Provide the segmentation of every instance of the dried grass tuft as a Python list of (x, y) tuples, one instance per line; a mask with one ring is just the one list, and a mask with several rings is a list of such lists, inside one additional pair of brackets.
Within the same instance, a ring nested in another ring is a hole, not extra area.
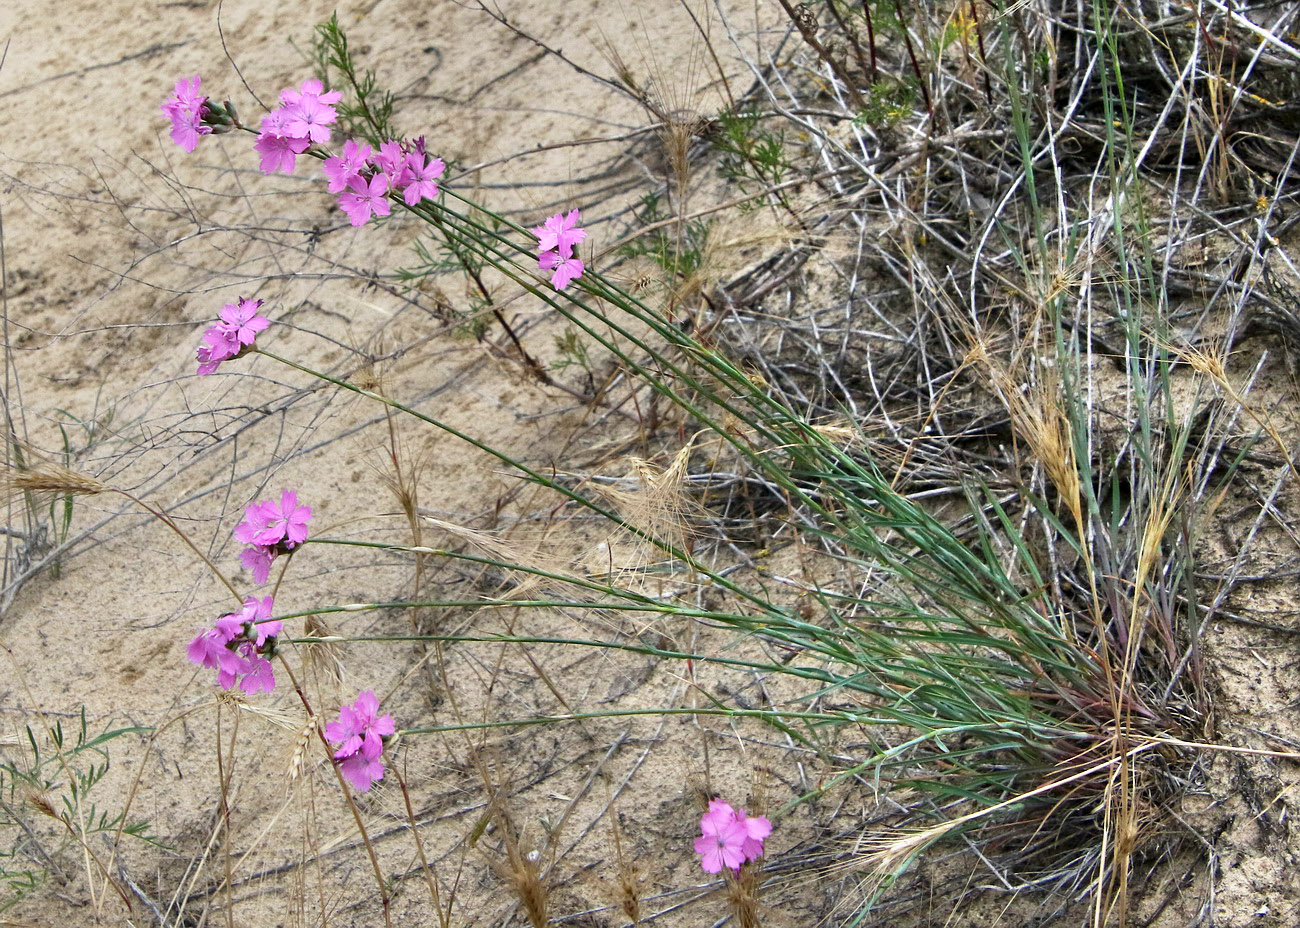
[(113, 491), (111, 486), (97, 479), (49, 461), (40, 461), (30, 468), (11, 470), (0, 479), (7, 489), (16, 493), (49, 492), (66, 495), (93, 496)]
[[(340, 644), (335, 640), (309, 642), (302, 644), (305, 664), (310, 673), (322, 675), (336, 684), (341, 684), (344, 676), (344, 669)], [(304, 636), (327, 639), (336, 637), (334, 630), (321, 615), (314, 614), (306, 616), (304, 624)]]
[(641, 923), (644, 873), (626, 852), (623, 846), (622, 828), (618, 820), (618, 816), (612, 809), (609, 814), (610, 832), (615, 851), (617, 902), (632, 928), (637, 928)]
[(38, 791), (33, 789), (26, 792), (23, 798), (26, 804), (41, 815), (57, 820), (62, 820), (48, 794), (43, 791)]
[(526, 848), (525, 840), (500, 796), (490, 799), (490, 816), (503, 845), (504, 859), (488, 855), (488, 863), (516, 896), (532, 928), (547, 928), (550, 908), (550, 891), (544, 876), (542, 852), (535, 848)]

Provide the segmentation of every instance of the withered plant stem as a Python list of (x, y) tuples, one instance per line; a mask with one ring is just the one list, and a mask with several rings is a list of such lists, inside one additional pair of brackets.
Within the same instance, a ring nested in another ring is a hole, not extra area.
[(403, 799), (407, 820), (416, 848), (422, 871), (436, 911), (439, 924), (443, 928), (448, 928), (450, 921), (450, 911), (444, 911), (436, 878), (428, 860), (415, 816), (406, 781), (397, 765), (394, 761), (391, 768), (393, 776), (397, 779)]
[(856, 110), (860, 111), (866, 108), (866, 104), (855, 83), (827, 47), (817, 38), (815, 14), (794, 9), (789, 0), (779, 0), (782, 7), (799, 30), (804, 40), (814, 51), (821, 60), (830, 67), (849, 95)]
[(986, 99), (990, 107), (994, 101), (991, 82), (987, 66), (987, 57), (984, 38), (975, 0), (969, 0), (970, 14), (976, 36), (983, 71), (982, 75)]
[[(876, 73), (874, 63), (874, 48), (872, 63), (869, 67), (864, 57), (862, 47), (855, 30), (852, 29), (840, 11), (837, 3), (832, 0), (827, 5), (834, 19), (849, 41), (860, 70), (865, 74), (870, 74), (873, 84), (876, 78)], [(864, 2), (864, 11), (867, 6)]]
[(219, 827), (221, 834), (222, 859), (224, 872), (222, 891), (225, 901), (223, 912), (227, 928), (233, 928), (233, 849), (231, 845), (231, 817), (229, 801), (230, 782), (234, 772), (233, 761), (240, 717), (236, 711), (230, 738), (229, 755), (233, 762), (228, 765), (222, 742), (222, 705), (219, 701), (216, 723), (217, 770), (220, 793), (219, 814)]
[(903, 16), (903, 3), (896, 6), (899, 15), (902, 31), (910, 62), (925, 101), (927, 112), (930, 118), (932, 131), (934, 127), (935, 113), (927, 79), (922, 71), (911, 36), (910, 24)]
[(879, 78), (878, 59), (873, 19), (870, 7), (871, 0), (863, 0), (862, 4), (868, 39), (868, 45), (870, 57), (870, 72), (873, 85)]

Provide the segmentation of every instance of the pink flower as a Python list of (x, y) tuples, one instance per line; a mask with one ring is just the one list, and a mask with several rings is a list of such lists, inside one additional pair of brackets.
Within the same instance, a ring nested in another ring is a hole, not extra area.
[(268, 621), (274, 605), (271, 596), (260, 600), (250, 596), (239, 613), (223, 616), (216, 621), (214, 628), (204, 631), (190, 642), (187, 649), (188, 659), (201, 666), (218, 670), (217, 682), (224, 689), (230, 689), (238, 682), (245, 693), (272, 692), (275, 684), (273, 667), (265, 655), (274, 654), (276, 636), (283, 630), (281, 621)]
[(362, 175), (353, 176), (348, 183), (348, 190), (340, 195), (339, 202), (340, 208), (347, 214), (352, 225), (361, 226), (367, 222), (371, 215), (386, 216), (390, 214), (391, 208), (386, 196), (388, 185), (388, 179), (383, 173), (377, 173), (367, 182)]
[(701, 866), (706, 873), (715, 874), (720, 872), (724, 866), (737, 871), (745, 860), (742, 848), (747, 836), (744, 826), (733, 819), (719, 821), (706, 817), (701, 822), (702, 835), (694, 841), (694, 851), (701, 856)]
[(271, 567), (276, 554), (276, 549), (272, 547), (254, 545), (244, 549), (240, 556), (241, 562), (251, 573), (255, 584), (259, 586), (264, 585), (268, 580)]
[(764, 855), (764, 840), (770, 835), (773, 829), (772, 823), (765, 817), (761, 816), (750, 818), (745, 815), (744, 810), (736, 812), (736, 820), (745, 827), (747, 835), (742, 847), (742, 851), (747, 861), (753, 861)]
[(574, 253), (575, 246), (586, 238), (587, 232), (576, 225), (580, 218), (580, 211), (575, 209), (566, 214), (557, 214), (548, 218), (543, 225), (530, 230), (538, 236), (539, 268), (552, 271), (551, 284), (558, 291), (564, 290), (575, 279), (581, 276), (585, 268), (583, 263)]
[(341, 706), (339, 720), (326, 724), (325, 735), (330, 742), (339, 745), (334, 755), (339, 764), (341, 773), (358, 791), (368, 791), (373, 782), (383, 778), (384, 768), (380, 758), (383, 748), (382, 736), (394, 734), (395, 725), (391, 715), (378, 716), (379, 703), (374, 691), (360, 692), (354, 704)]
[(202, 345), (197, 349), (198, 375), (206, 375), (214, 372), (221, 362), (236, 357), (252, 344), (257, 333), (269, 327), (269, 320), (257, 314), (262, 304), (261, 300), (241, 299), (235, 304), (226, 304), (220, 312), (221, 321), (212, 326), (204, 332)]
[(237, 617), (244, 623), (246, 636), (250, 637), (258, 649), (263, 648), (267, 639), (279, 635), (282, 630), (282, 621), (269, 621), (273, 608), (273, 599), (269, 595), (260, 600), (250, 595), (245, 601), (243, 608)]
[(555, 251), (565, 255), (571, 254), (573, 247), (586, 238), (588, 233), (583, 229), (575, 226), (580, 219), (580, 210), (574, 209), (566, 215), (557, 214), (548, 218), (542, 226), (536, 227), (531, 230), (539, 238), (538, 247), (539, 252)]
[(736, 817), (736, 811), (729, 803), (720, 798), (715, 798), (710, 800), (708, 810), (701, 819), (713, 819), (719, 821), (725, 821)]
[(224, 325), (218, 324), (206, 329), (202, 337), (204, 343), (197, 349), (196, 358), (199, 363), (197, 375), (207, 375), (216, 371), (222, 361), (231, 359), (238, 353), (240, 346), (237, 340)]
[(362, 749), (363, 745), (370, 745), (370, 756), (376, 756), (374, 749), (383, 746), (379, 736), (394, 734), (395, 727), (392, 715), (378, 716), (379, 702), (375, 692), (369, 690), (360, 692), (356, 701), (351, 705), (341, 706), (339, 720), (326, 725), (326, 736), (332, 742), (342, 743), (342, 747), (336, 752), (335, 757), (341, 759)]
[(342, 156), (330, 157), (323, 162), (322, 168), (329, 181), (328, 190), (332, 193), (339, 193), (346, 189), (351, 179), (359, 174), (366, 165), (372, 151), (371, 147), (349, 139), (344, 144)]
[(272, 501), (260, 503), (260, 516), (265, 519), (265, 527), (253, 537), (254, 543), (264, 546), (283, 544), (290, 549), (306, 540), (308, 533), (307, 525), (312, 515), (312, 508), (298, 505), (296, 490), (283, 490), (279, 505)]
[(408, 206), (414, 206), (423, 199), (432, 199), (437, 197), (439, 191), (436, 181), (444, 172), (445, 165), (441, 158), (435, 158), (426, 162), (426, 156), (419, 152), (411, 152), (405, 160), (411, 179), (403, 194), (403, 199)]
[(162, 108), (165, 114), (170, 114), (179, 110), (197, 110), (206, 102), (207, 97), (201, 93), (202, 80), (198, 74), (190, 78), (177, 81), (174, 87), (173, 95), (162, 104)]
[(771, 822), (765, 817), (748, 818), (743, 810), (737, 811), (728, 803), (720, 799), (710, 801), (709, 810), (701, 818), (701, 834), (694, 842), (695, 852), (701, 855), (701, 865), (706, 873), (719, 873), (724, 866), (738, 871), (743, 863), (755, 860), (763, 855), (765, 838), (772, 832)]
[(187, 655), (191, 661), (203, 667), (217, 669), (223, 673), (229, 672), (236, 673), (244, 671), (245, 662), (241, 657), (227, 646), (239, 635), (242, 629), (242, 624), (235, 615), (227, 615), (218, 619), (214, 627), (201, 633), (190, 642), (187, 648)]
[(539, 268), (546, 270), (554, 269), (551, 279), (552, 286), (558, 291), (564, 290), (575, 279), (581, 276), (584, 270), (584, 263), (576, 257), (561, 258), (559, 252), (553, 251), (547, 251), (539, 256)]
[(251, 694), (263, 691), (268, 693), (273, 692), (275, 683), (274, 670), (270, 661), (258, 655), (253, 645), (245, 642), (241, 647), (241, 651), (244, 655), (249, 666), (240, 682), (240, 689), (247, 694)]
[(237, 304), (226, 304), (219, 314), (222, 321), (240, 345), (250, 345), (254, 342), (256, 333), (266, 329), (269, 325), (269, 320), (257, 314), (263, 302), (260, 298), (255, 300), (241, 298)]
[(296, 165), (296, 156), (306, 150), (311, 144), (310, 139), (293, 134), (286, 128), (287, 114), (282, 110), (274, 110), (262, 118), (261, 130), (253, 147), (261, 154), (260, 170), (268, 174), (277, 171), (292, 173)]
[(409, 169), (407, 163), (407, 155), (399, 142), (390, 139), (382, 143), (374, 158), (374, 163), (389, 179), (390, 187), (395, 190), (405, 185), (409, 179)]
[(245, 508), (245, 517), (236, 527), (233, 533), (236, 539), (248, 545), (241, 554), (241, 562), (252, 574), (254, 582), (259, 586), (267, 582), (273, 560), (280, 554), (289, 552), (306, 540), (312, 511), (310, 507), (299, 505), (295, 490), (282, 491), (281, 502), (265, 501), (248, 504)]
[(342, 93), (338, 91), (323, 92), (323, 85), (321, 81), (313, 77), (303, 82), (298, 90), (288, 89), (282, 90), (280, 96), (281, 101), (286, 107), (297, 104), (305, 97), (311, 97), (323, 104), (330, 105), (337, 103), (342, 99)]
[(270, 518), (264, 514), (262, 502), (248, 504), (245, 508), (245, 518), (236, 527), (233, 533), (236, 539), (246, 544), (256, 544), (255, 537), (265, 531)]
[(378, 757), (370, 758), (362, 752), (350, 756), (339, 762), (340, 770), (343, 775), (358, 791), (368, 792), (373, 782), (383, 779), (385, 769), (382, 762)]
[(228, 651), (236, 662), (229, 665), (222, 665), (219, 669), (217, 680), (218, 685), (225, 690), (233, 688), (239, 680), (239, 677), (252, 669), (248, 660), (241, 654), (234, 651)]
[(300, 93), (297, 100), (284, 107), (285, 119), (284, 125), (288, 135), (308, 139), (312, 142), (328, 145), (331, 135), (329, 125), (338, 120), (335, 108), (324, 101), (324, 97), (332, 94), (320, 96), (310, 93)]
[(332, 104), (342, 99), (339, 91), (323, 92), (321, 81), (310, 79), (302, 84), (298, 90), (286, 89), (281, 92), (282, 107), (272, 111), (263, 117), (260, 133), (254, 147), (262, 155), (260, 168), (265, 174), (277, 171), (292, 173), (296, 165), (296, 157), (308, 149), (312, 143), (328, 143), (330, 135), (329, 125), (337, 120), (337, 113)]
[(160, 106), (164, 115), (172, 121), (171, 138), (187, 152), (192, 152), (197, 145), (199, 136), (212, 133), (212, 127), (203, 125), (203, 119), (207, 98), (201, 94), (201, 77), (197, 75), (189, 79), (178, 81), (175, 85), (173, 95)]

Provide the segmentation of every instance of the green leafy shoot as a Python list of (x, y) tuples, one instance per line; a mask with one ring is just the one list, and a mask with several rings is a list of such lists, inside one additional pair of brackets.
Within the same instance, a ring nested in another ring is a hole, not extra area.
[[(666, 228), (657, 229), (621, 247), (618, 253), (627, 258), (646, 256), (674, 279), (687, 279), (700, 269), (711, 223), (702, 219), (694, 219), (685, 223), (680, 247), (675, 233)], [(643, 196), (641, 209), (636, 212), (637, 221), (645, 225), (651, 225), (668, 218), (661, 209), (661, 197), (653, 192)]]
[(0, 890), (0, 910), (13, 906), (53, 872), (65, 880), (63, 859), (70, 847), (84, 843), (89, 836), (97, 834), (116, 836), (119, 832), (158, 847), (167, 848), (152, 832), (147, 821), (126, 819), (125, 812), (113, 812), (97, 805), (90, 794), (110, 770), (108, 744), (124, 736), (149, 732), (149, 728), (132, 726), (110, 729), (91, 736), (84, 706), (70, 730), (59, 720), (44, 730), (25, 726), (25, 742), (0, 751)]
[[(785, 149), (784, 129), (770, 130), (763, 127), (763, 116), (757, 111), (728, 111), (721, 112), (717, 118), (718, 130), (712, 137), (713, 146), (721, 155), (719, 170), (722, 176), (734, 182), (744, 192), (750, 192), (756, 183), (760, 188), (776, 186), (784, 181), (790, 166)], [(757, 202), (745, 204), (748, 208), (756, 208)]]
[(389, 139), (401, 138), (393, 126), (394, 98), (391, 92), (378, 89), (376, 74), (368, 69), (359, 71), (353, 60), (346, 34), (340, 26), (336, 11), (329, 21), (317, 25), (313, 48), (313, 61), (315, 73), (327, 89), (341, 89), (345, 95), (337, 106), (339, 127), (345, 136), (362, 138), (375, 147)]

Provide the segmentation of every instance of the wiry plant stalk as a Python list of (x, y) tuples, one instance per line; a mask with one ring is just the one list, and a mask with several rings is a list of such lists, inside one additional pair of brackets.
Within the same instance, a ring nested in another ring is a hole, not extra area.
[(451, 913), (450, 902), (445, 907), (442, 899), (437, 875), (428, 860), (416, 820), (405, 778), (395, 763), (392, 771), (397, 780), (402, 794), (407, 823), (417, 850), (417, 854), (440, 928), (449, 928), (451, 921)]

